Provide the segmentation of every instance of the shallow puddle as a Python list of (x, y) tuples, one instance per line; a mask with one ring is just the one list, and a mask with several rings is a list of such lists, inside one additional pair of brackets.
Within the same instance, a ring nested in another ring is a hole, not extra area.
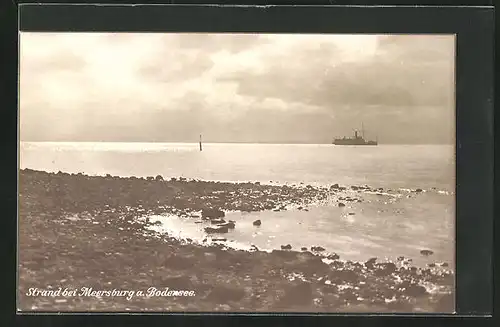
[[(294, 251), (306, 247), (309, 251), (312, 246), (321, 246), (328, 252), (337, 253), (342, 259), (361, 261), (376, 257), (380, 260), (395, 260), (400, 256), (413, 259), (413, 264), (421, 266), (436, 262), (447, 262), (453, 268), (454, 248), (452, 223), (453, 215), (445, 210), (449, 206), (438, 203), (429, 203), (424, 207), (415, 203), (429, 200), (412, 198), (394, 202), (388, 202), (388, 197), (374, 196), (361, 203), (346, 202), (346, 207), (339, 207), (331, 204), (310, 206), (302, 210), (293, 209), (282, 211), (242, 212), (226, 212), (224, 219), (235, 221), (236, 227), (227, 233), (219, 234), (206, 234), (204, 227), (215, 226), (209, 221), (201, 221), (201, 218), (170, 216), (149, 216), (150, 221), (158, 224), (148, 227), (159, 232), (168, 234), (179, 239), (190, 239), (196, 242), (208, 245), (220, 238), (227, 240), (218, 241), (235, 248), (248, 250), (254, 245), (261, 250), (280, 249), (282, 245), (290, 245)], [(421, 249), (431, 249), (435, 254), (426, 257), (420, 254)], [(259, 226), (254, 226), (253, 222), (258, 219), (263, 223)]]

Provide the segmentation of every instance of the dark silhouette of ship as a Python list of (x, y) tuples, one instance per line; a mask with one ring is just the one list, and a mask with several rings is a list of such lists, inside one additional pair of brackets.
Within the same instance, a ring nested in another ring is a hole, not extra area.
[(357, 130), (354, 131), (354, 137), (350, 138), (351, 137), (335, 138), (332, 143), (332, 144), (337, 145), (374, 145), (374, 146), (378, 145), (378, 140), (373, 141), (371, 140), (365, 140), (364, 135), (364, 129), (362, 126), (362, 133), (363, 134), (359, 135)]

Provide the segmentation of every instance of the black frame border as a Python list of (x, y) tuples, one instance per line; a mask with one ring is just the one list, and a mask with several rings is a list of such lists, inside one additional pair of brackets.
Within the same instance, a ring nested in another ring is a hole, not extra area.
[[(456, 34), (456, 171), (457, 179), (456, 202), (456, 261), (457, 265), (456, 316), (491, 315), (493, 310), (493, 145), (493, 78), (494, 12), (492, 7), (485, 6), (467, 7), (439, 7), (285, 6), (261, 6), (175, 5), (118, 5), (19, 4), (19, 29), (24, 32), (192, 32), (319, 33), (329, 33)], [(10, 168), (12, 176), (17, 176), (17, 110), (14, 115), (11, 111), (8, 116), (10, 132), (15, 125), (16, 142), (9, 143), (9, 151), (15, 159), (16, 173)], [(371, 324), (376, 316), (350, 315)], [(16, 206), (10, 210), (17, 212), (17, 200), (9, 193), (10, 203)], [(13, 134), (9, 132), (8, 139), (14, 141)]]

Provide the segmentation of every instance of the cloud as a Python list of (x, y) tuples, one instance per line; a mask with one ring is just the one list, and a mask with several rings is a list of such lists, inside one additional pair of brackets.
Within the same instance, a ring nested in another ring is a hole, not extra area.
[(416, 143), (449, 142), (453, 137), (453, 89), (454, 39), (450, 36), (360, 35), (190, 34), (156, 33), (21, 33), (20, 52), (20, 98), (21, 138), (32, 140), (98, 140), (189, 141), (201, 131), (212, 141), (311, 142), (328, 142), (332, 136), (349, 133), (362, 121), (379, 135), (379, 139), (388, 142)]
[(232, 53), (237, 53), (257, 45), (261, 45), (266, 43), (266, 38), (258, 34), (204, 34), (198, 33), (200, 34), (170, 34), (168, 37), (173, 39), (180, 48), (185, 49), (198, 50), (202, 49), (205, 52), (219, 51), (223, 49)]
[[(227, 79), (238, 83), (238, 92), (244, 95), (260, 97), (275, 97), (324, 106), (343, 104), (354, 106), (371, 106), (375, 105), (392, 106), (432, 106), (449, 105), (452, 101), (451, 94), (453, 71), (453, 55), (450, 51), (450, 42), (440, 42), (442, 37), (437, 40), (416, 36), (398, 36), (396, 37), (385, 37), (373, 55), (368, 59), (354, 62), (337, 59), (335, 48), (325, 48), (320, 51), (303, 51), (297, 54), (284, 53), (279, 57), (269, 61), (275, 63), (269, 70), (261, 73), (243, 72), (228, 74)], [(302, 84), (304, 80), (308, 81), (307, 88)], [(438, 45), (442, 48), (432, 47), (433, 43)], [(418, 38), (416, 43), (412, 38)]]

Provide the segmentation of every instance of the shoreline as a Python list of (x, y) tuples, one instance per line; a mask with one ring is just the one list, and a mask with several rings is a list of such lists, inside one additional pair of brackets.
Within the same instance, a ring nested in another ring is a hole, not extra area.
[[(323, 259), (328, 256), (313, 251), (275, 250), (271, 252), (234, 250), (222, 245), (204, 246), (160, 234), (148, 229), (150, 223), (138, 221), (138, 217), (149, 215), (174, 214), (188, 215), (204, 210), (237, 210), (242, 211), (287, 210), (287, 206), (303, 206), (327, 199), (330, 194), (346, 191), (347, 187), (337, 185), (326, 188), (307, 186), (268, 185), (257, 183), (228, 183), (179, 179), (164, 180), (161, 176), (147, 178), (102, 176), (89, 176), (81, 174), (50, 173), (25, 169), (19, 173), (19, 288), (20, 309), (71, 311), (94, 310), (124, 311), (128, 310), (267, 312), (271, 311), (328, 312), (454, 312), (454, 273), (450, 270), (434, 268), (416, 268), (405, 262), (356, 262), (333, 257), (327, 264)], [(35, 297), (26, 295), (30, 288), (46, 289), (50, 285), (53, 289), (92, 287), (97, 290), (114, 289), (146, 290), (152, 286), (158, 289), (193, 290), (197, 295), (184, 297), (155, 296), (147, 298), (136, 297), (129, 300), (122, 297)], [(343, 202), (363, 200), (355, 197), (343, 198)], [(348, 188), (355, 194), (361, 186), (352, 186)], [(68, 221), (68, 215), (76, 218)]]

